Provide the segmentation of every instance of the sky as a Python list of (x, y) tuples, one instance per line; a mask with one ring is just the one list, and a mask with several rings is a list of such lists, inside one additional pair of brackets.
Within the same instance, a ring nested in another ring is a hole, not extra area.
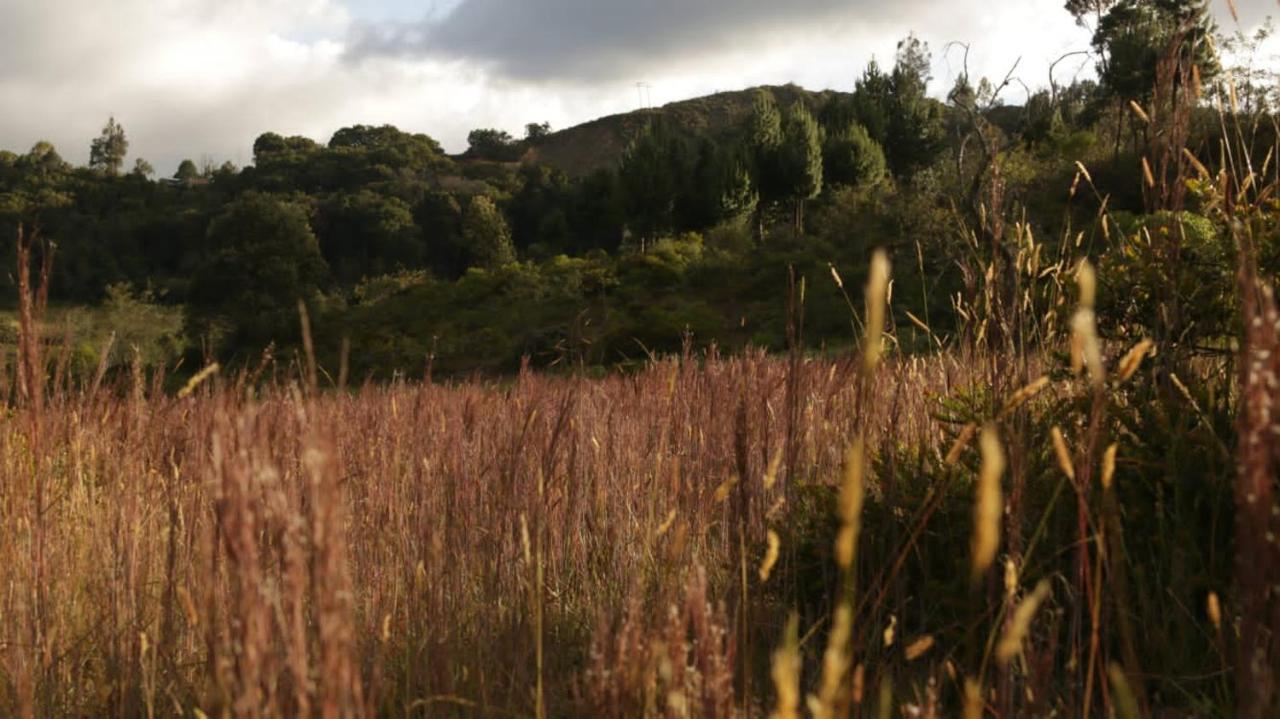
[[(390, 124), (437, 138), (450, 152), (465, 150), (467, 132), (478, 127), (500, 127), (519, 137), (526, 122), (547, 122), (558, 129), (605, 115), (724, 90), (791, 82), (813, 89), (848, 90), (871, 57), (891, 66), (897, 41), (913, 31), (933, 49), (934, 91), (942, 95), (963, 67), (963, 51), (952, 43), (968, 43), (970, 75), (1003, 78), (1017, 61), (1016, 76), (1030, 87), (1047, 85), (1049, 63), (1068, 51), (1088, 49), (1090, 32), (1077, 26), (1058, 0), (116, 0), (0, 0), (0, 148), (22, 153), (38, 140), (50, 140), (71, 162), (86, 162), (89, 144), (111, 115), (126, 129), (132, 157), (146, 157), (161, 173), (170, 174), (181, 159), (249, 164), (253, 139), (266, 130), (327, 140), (337, 128), (354, 124)], [(1251, 29), (1280, 8), (1274, 0), (1236, 0), (1242, 29)], [(1091, 74), (1092, 60), (1078, 56), (1058, 66), (1058, 81)], [(1225, 0), (1211, 0), (1222, 28), (1236, 29)], [(1016, 84), (1007, 101), (1018, 104), (1023, 92)]]

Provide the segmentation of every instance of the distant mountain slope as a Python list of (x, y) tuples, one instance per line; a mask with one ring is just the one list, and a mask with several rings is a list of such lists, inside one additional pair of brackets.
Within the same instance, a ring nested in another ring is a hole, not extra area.
[(723, 92), (707, 96), (671, 103), (659, 108), (644, 109), (605, 117), (553, 133), (531, 148), (525, 158), (556, 167), (572, 177), (581, 177), (601, 168), (614, 167), (635, 135), (655, 116), (665, 117), (679, 130), (694, 136), (724, 137), (734, 134), (750, 113), (758, 90), (767, 89), (772, 91), (779, 106), (785, 108), (800, 98), (815, 111), (832, 98), (847, 95), (836, 91), (810, 91), (792, 84)]

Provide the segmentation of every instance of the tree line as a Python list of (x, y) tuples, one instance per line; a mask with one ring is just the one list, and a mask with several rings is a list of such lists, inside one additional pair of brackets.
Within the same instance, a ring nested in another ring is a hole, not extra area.
[[(746, 116), (725, 129), (691, 129), (659, 111), (646, 113), (617, 164), (576, 178), (528, 158), (552, 134), (548, 125), (531, 123), (520, 141), (493, 128), (472, 131), (467, 152), (450, 157), (432, 137), (387, 126), (342, 127), (325, 143), (267, 132), (254, 141), (252, 166), (181, 164), (174, 176), (157, 182), (151, 165), (139, 157), (126, 173), (129, 141), (114, 116), (91, 142), (89, 167), (72, 167), (45, 141), (23, 154), (0, 152), (0, 220), (7, 238), (19, 222), (36, 227), (59, 245), (53, 297), (66, 302), (98, 302), (110, 287), (126, 281), (187, 310), (187, 346), (222, 356), (253, 351), (293, 333), (298, 298), (337, 318), (384, 294), (371, 287), (432, 285), (436, 296), (453, 294), (469, 273), (497, 273), (516, 263), (535, 273), (566, 257), (597, 264), (617, 283), (638, 254), (651, 264), (692, 253), (737, 267), (743, 276), (739, 297), (777, 299), (776, 279), (787, 264), (861, 263), (868, 236), (918, 257), (921, 314), (946, 297), (947, 284), (967, 281), (946, 258), (949, 215), (991, 184), (984, 156), (1014, 159), (1004, 179), (1033, 222), (1057, 223), (1064, 207), (1060, 184), (1078, 159), (1110, 150), (1117, 204), (1139, 212), (1140, 199), (1124, 195), (1138, 141), (1130, 105), (1149, 102), (1161, 51), (1175, 39), (1196, 56), (1197, 82), (1209, 84), (1221, 69), (1204, 39), (1217, 33), (1203, 2), (1192, 0), (1070, 0), (1066, 9), (1093, 29), (1097, 80), (1077, 80), (1028, 93), (1021, 104), (1006, 104), (1007, 86), (962, 74), (944, 97), (930, 85), (931, 48), (913, 35), (900, 42), (891, 68), (872, 60), (854, 80), (851, 93), (803, 95), (784, 105), (768, 88), (756, 92)], [(773, 287), (752, 284), (748, 274), (773, 271)], [(553, 334), (563, 340), (570, 322), (559, 318)], [(684, 277), (679, 292), (697, 300)], [(675, 317), (698, 314), (683, 306)]]

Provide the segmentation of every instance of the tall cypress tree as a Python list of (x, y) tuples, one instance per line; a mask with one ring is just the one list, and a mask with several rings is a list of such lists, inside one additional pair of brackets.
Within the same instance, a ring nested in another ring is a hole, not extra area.
[(862, 125), (856, 122), (850, 122), (841, 129), (828, 131), (823, 148), (823, 169), (824, 183), (828, 185), (846, 185), (861, 187), (872, 185), (883, 177), (886, 170), (886, 162), (883, 150)]
[(762, 90), (757, 93), (751, 115), (748, 120), (745, 135), (746, 150), (751, 162), (751, 177), (758, 196), (755, 214), (755, 229), (757, 241), (762, 241), (764, 236), (764, 216), (768, 207), (784, 197), (786, 189), (779, 172), (779, 157), (783, 141), (783, 127), (782, 118), (771, 92)]
[(681, 189), (681, 179), (687, 175), (687, 150), (685, 143), (668, 130), (664, 124), (655, 122), (648, 125), (632, 143), (623, 157), (619, 167), (619, 176), (628, 221), (638, 234), (643, 246), (674, 228), (676, 217), (676, 205)]
[(909, 178), (932, 161), (945, 143), (940, 105), (926, 95), (930, 78), (929, 69), (931, 55), (927, 44), (912, 35), (899, 42), (896, 63), (890, 78), (891, 97), (885, 138), (882, 143), (890, 169), (899, 177)]
[(788, 110), (783, 129), (783, 140), (779, 154), (779, 177), (786, 196), (792, 203), (793, 229), (798, 234), (802, 233), (805, 202), (819, 195), (823, 184), (823, 166), (822, 145), (818, 124), (809, 110), (801, 101), (796, 101)]

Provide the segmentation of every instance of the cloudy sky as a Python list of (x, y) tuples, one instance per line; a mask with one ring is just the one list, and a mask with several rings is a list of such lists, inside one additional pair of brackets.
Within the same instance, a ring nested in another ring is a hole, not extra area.
[[(145, 157), (167, 174), (182, 157), (248, 163), (253, 139), (266, 129), (325, 140), (342, 125), (390, 123), (437, 137), (450, 151), (462, 151), (470, 128), (499, 127), (518, 135), (525, 123), (547, 121), (557, 128), (638, 106), (638, 83), (647, 83), (647, 101), (655, 105), (719, 90), (792, 82), (811, 88), (851, 89), (855, 77), (871, 56), (891, 63), (896, 40), (913, 31), (934, 49), (935, 87), (949, 86), (961, 64), (960, 51), (942, 52), (948, 41), (970, 42), (973, 73), (1002, 76), (1021, 57), (1018, 74), (1029, 85), (1045, 85), (1047, 63), (1069, 50), (1088, 48), (1088, 35), (1061, 9), (1063, 0), (111, 0), (0, 0), (0, 148), (23, 152), (39, 139), (52, 140), (68, 160), (85, 162), (89, 141), (113, 113), (129, 133), (132, 155)], [(1277, 12), (1275, 0), (1236, 0), (1246, 28)], [(1225, 0), (1212, 0), (1221, 25), (1234, 29)], [(1082, 63), (1060, 65), (1059, 76), (1070, 76)]]

